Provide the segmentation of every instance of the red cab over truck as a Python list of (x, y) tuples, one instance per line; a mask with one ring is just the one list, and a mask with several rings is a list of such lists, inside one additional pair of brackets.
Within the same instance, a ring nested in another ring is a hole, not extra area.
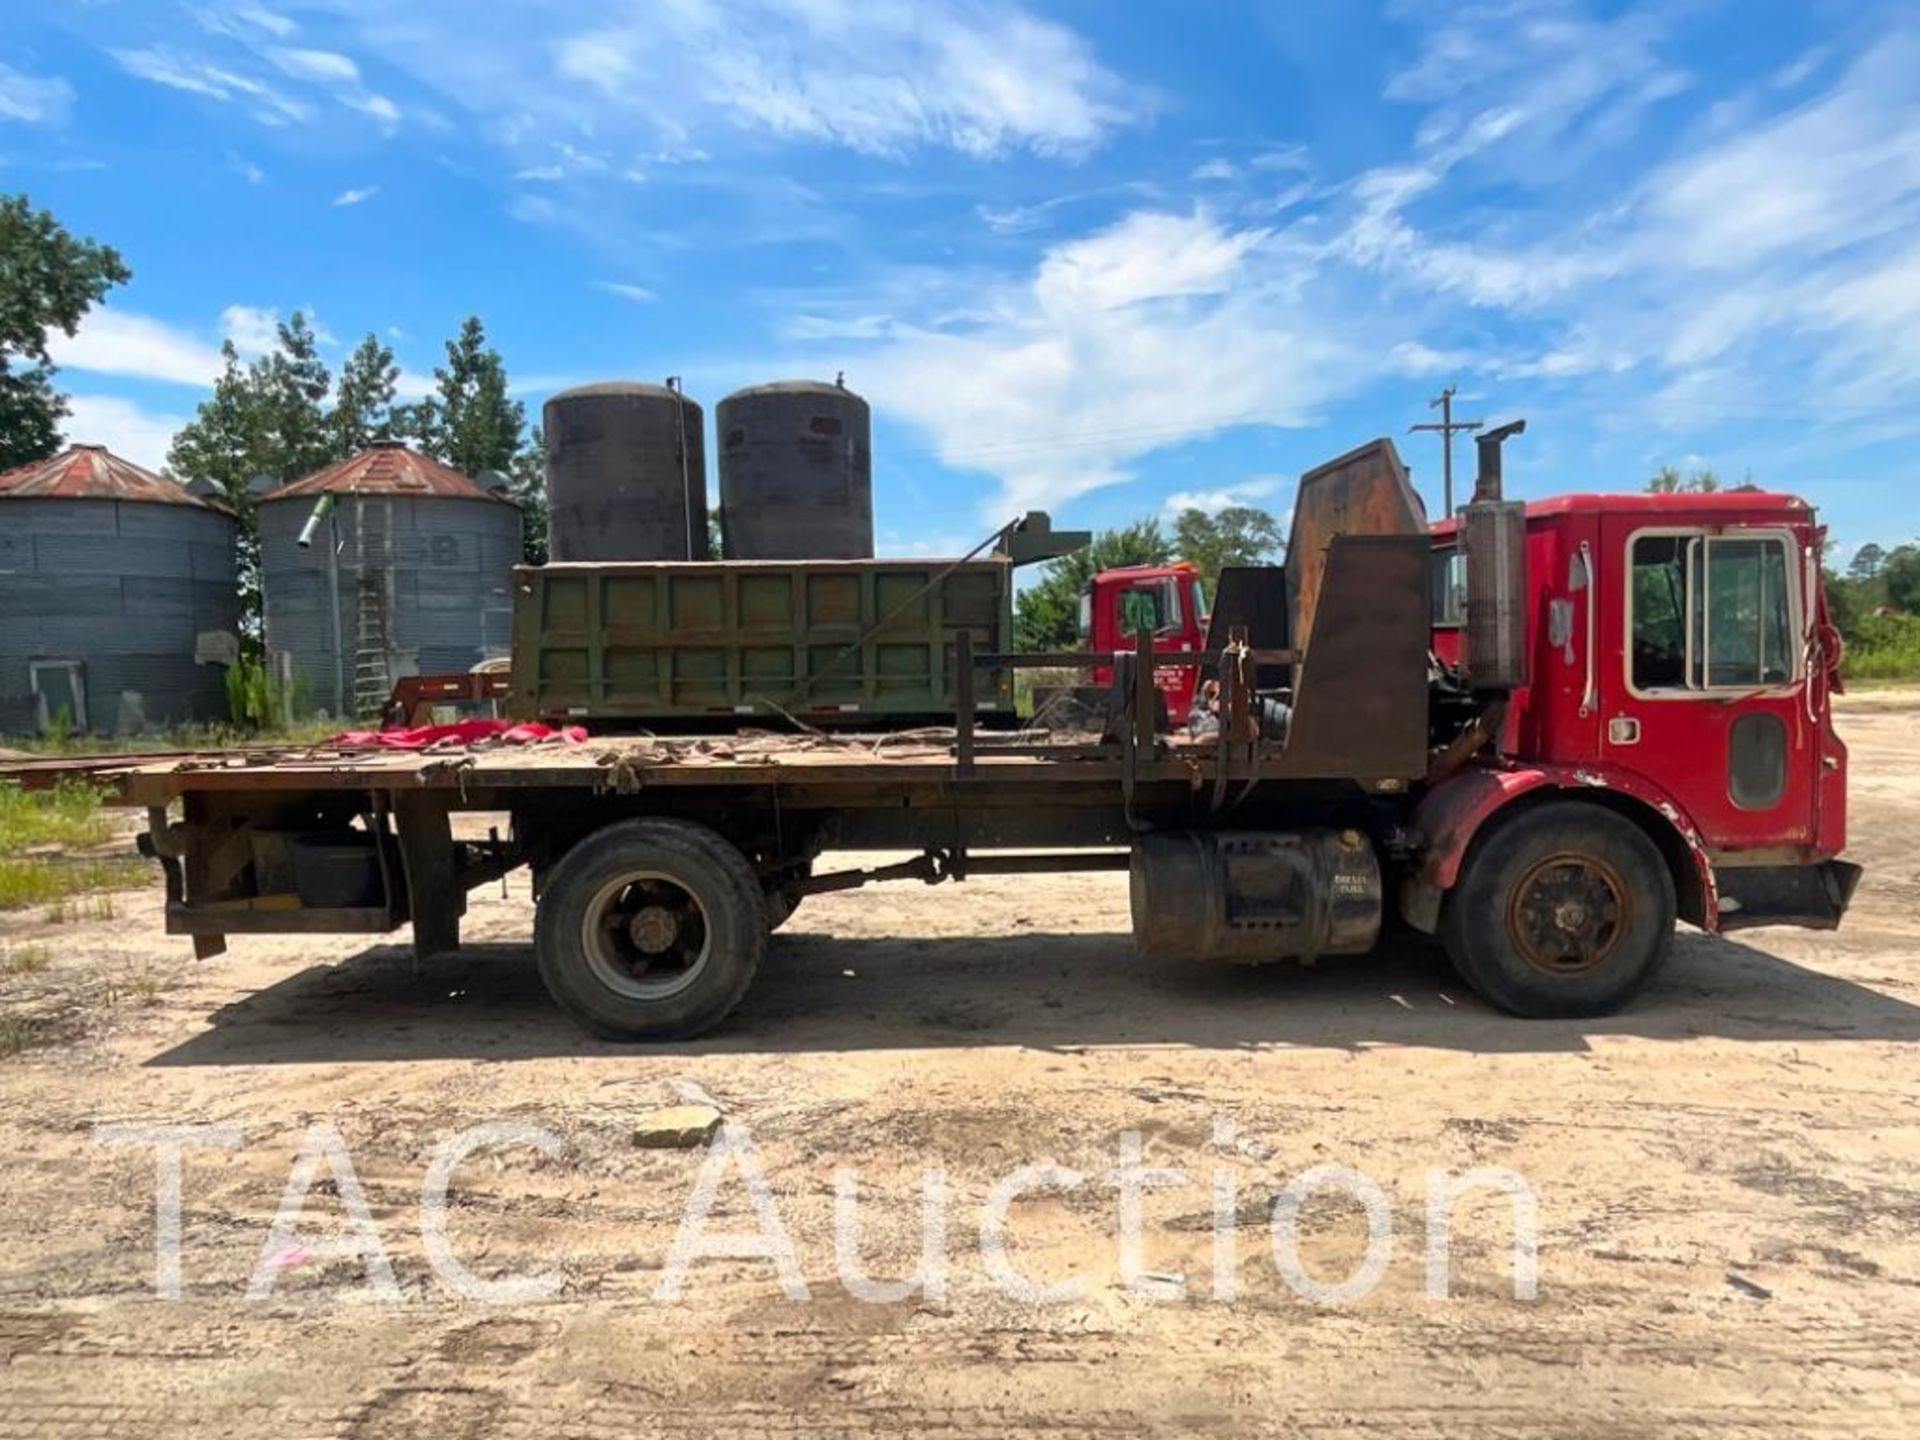
[[(875, 735), (619, 737), (577, 745), (396, 753), (320, 748), (139, 766), (121, 776), (122, 799), (150, 809), (144, 846), (165, 868), (167, 927), (212, 954), (237, 934), (287, 932), (383, 933), (408, 923), (423, 955), (456, 948), (467, 892), (523, 865), (533, 874), (535, 962), (557, 1004), (594, 1033), (625, 1039), (687, 1037), (718, 1025), (747, 994), (772, 932), (810, 894), (888, 880), (1098, 869), (1128, 870), (1135, 946), (1149, 963), (1259, 962), (1369, 951), (1390, 923), (1439, 936), (1464, 978), (1490, 1002), (1520, 1016), (1591, 1016), (1626, 1003), (1658, 973), (1677, 918), (1710, 932), (1762, 924), (1838, 925), (1859, 875), (1843, 851), (1847, 755), (1829, 716), (1839, 650), (1818, 586), (1822, 534), (1809, 505), (1782, 494), (1571, 496), (1525, 505), (1503, 498), (1500, 449), (1519, 424), (1483, 434), (1474, 499), (1431, 527), (1391, 441), (1376, 440), (1302, 477), (1285, 566), (1224, 576), (1203, 646), (1192, 630), (1202, 606), (1180, 571), (1136, 577), (1174, 597), (1155, 619), (1060, 656), (997, 653), (964, 628), (946, 648), (956, 703), (951, 730)], [(976, 700), (1024, 665), (1093, 669), (1112, 700), (1101, 734), (1011, 734), (975, 727)], [(1206, 728), (1170, 725), (1156, 675), (1205, 683)], [(898, 851), (897, 863), (833, 869), (833, 854)]]

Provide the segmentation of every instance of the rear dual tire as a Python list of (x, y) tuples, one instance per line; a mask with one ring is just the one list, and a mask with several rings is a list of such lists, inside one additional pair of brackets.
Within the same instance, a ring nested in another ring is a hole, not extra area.
[(1476, 843), (1442, 913), (1441, 936), (1455, 969), (1482, 997), (1513, 1014), (1529, 1018), (1576, 1018), (1607, 1014), (1626, 1004), (1654, 978), (1669, 952), (1676, 911), (1675, 886), (1666, 861), (1649, 836), (1628, 818), (1595, 804), (1558, 800), (1518, 812)]
[(557, 1004), (580, 1025), (601, 1038), (622, 1041), (682, 1040), (697, 1036), (720, 1024), (744, 997), (764, 954), (770, 918), (763, 887), (744, 855), (715, 831), (673, 820), (639, 819), (609, 825), (576, 844), (549, 871), (535, 917), (535, 952), (542, 980)]

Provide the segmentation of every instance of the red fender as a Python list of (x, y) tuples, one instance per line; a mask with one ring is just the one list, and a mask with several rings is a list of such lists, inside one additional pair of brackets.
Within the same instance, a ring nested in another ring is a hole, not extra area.
[[(1456, 883), (1463, 860), (1475, 836), (1492, 816), (1521, 797), (1546, 788), (1573, 794), (1599, 789), (1631, 797), (1664, 819), (1684, 844), (1692, 860), (1699, 887), (1698, 910), (1708, 931), (1718, 930), (1717, 887), (1705, 844), (1691, 818), (1664, 790), (1636, 772), (1608, 764), (1568, 766), (1534, 764), (1498, 768), (1470, 767), (1436, 785), (1420, 800), (1411, 817), (1414, 829), (1424, 838), (1423, 860), (1403, 905), (1410, 922), (1422, 927), (1422, 910), (1437, 920), (1438, 898)], [(1682, 896), (1682, 913), (1690, 908)]]

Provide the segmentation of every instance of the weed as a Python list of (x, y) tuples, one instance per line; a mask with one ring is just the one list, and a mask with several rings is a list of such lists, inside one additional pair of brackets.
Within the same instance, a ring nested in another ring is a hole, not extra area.
[(31, 1019), (19, 1016), (0, 1014), (0, 1059), (10, 1058), (28, 1049), (36, 1042), (38, 1026)]
[(97, 903), (84, 915), (67, 905), (71, 897), (143, 887), (152, 879), (153, 869), (147, 862), (128, 858), (77, 860), (28, 858), (0, 860), (0, 910), (15, 910), (41, 904), (51, 907), (48, 919), (52, 924), (77, 919), (114, 919), (111, 896), (95, 895)]
[(81, 847), (101, 844), (113, 836), (113, 820), (102, 811), (100, 790), (83, 780), (66, 779), (47, 790), (27, 791), (14, 784), (0, 783), (0, 856), (9, 856), (31, 846)]
[(1879, 681), (1920, 679), (1920, 616), (1874, 615), (1861, 618), (1847, 643), (1844, 664), (1845, 678), (1850, 681)]
[(47, 969), (51, 963), (52, 953), (51, 948), (43, 944), (26, 944), (11, 947), (0, 955), (0, 974), (11, 975), (22, 975), (38, 973)]

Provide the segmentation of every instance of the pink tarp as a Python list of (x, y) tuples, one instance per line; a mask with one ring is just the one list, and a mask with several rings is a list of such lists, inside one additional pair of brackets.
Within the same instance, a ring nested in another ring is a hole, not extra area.
[(449, 724), (341, 733), (326, 743), (329, 748), (356, 749), (424, 750), (439, 747), (584, 743), (589, 738), (583, 726), (567, 726), (558, 729), (537, 723), (518, 723), (496, 719), (472, 719)]

